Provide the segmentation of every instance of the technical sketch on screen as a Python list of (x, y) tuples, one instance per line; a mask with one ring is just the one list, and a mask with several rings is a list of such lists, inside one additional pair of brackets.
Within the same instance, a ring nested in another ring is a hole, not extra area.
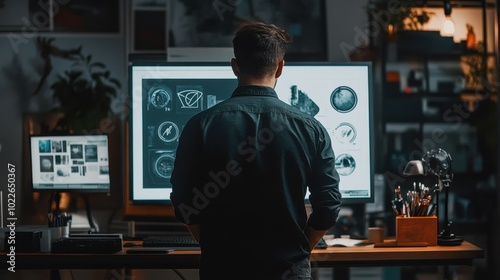
[(180, 132), (178, 127), (174, 122), (168, 121), (164, 121), (158, 128), (158, 137), (163, 141), (169, 143), (177, 140), (180, 134)]
[(355, 91), (351, 88), (346, 86), (340, 86), (333, 91), (330, 98), (331, 106), (337, 111), (341, 113), (346, 113), (352, 111), (356, 107), (357, 101), (357, 95)]
[(354, 159), (351, 155), (347, 154), (342, 154), (338, 156), (337, 155), (335, 162), (336, 169), (339, 174), (339, 175), (346, 176), (350, 175), (355, 169), (356, 167), (356, 163)]
[(344, 144), (347, 143), (353, 143), (357, 136), (357, 132), (355, 128), (352, 124), (346, 122), (342, 122), (334, 129), (334, 133), (333, 133), (335, 137), (339, 142)]
[(206, 99), (207, 101), (207, 109), (212, 107), (217, 104), (227, 99), (218, 99), (216, 95), (207, 95)]
[(178, 112), (183, 113), (192, 113), (193, 111), (198, 112), (203, 110), (203, 90), (202, 86), (186, 86), (176, 86), (176, 92), (179, 102), (177, 108)]
[(141, 78), (143, 100), (142, 107), (142, 143), (143, 159), (141, 163), (143, 174), (149, 174), (143, 177), (143, 189), (161, 189), (170, 187), (170, 178), (178, 143), (182, 130), (189, 119), (196, 114), (221, 102), (230, 97), (236, 85), (237, 79), (195, 79)]
[(150, 104), (154, 106), (155, 108), (164, 110), (165, 111), (171, 111), (172, 91), (171, 89), (163, 85), (158, 85), (151, 87), (151, 88), (148, 93), (148, 105), (147, 109), (150, 110)]
[(297, 85), (294, 85), (290, 87), (291, 93), (291, 105), (295, 107), (301, 111), (313, 117), (319, 112), (319, 108), (315, 102), (311, 99), (309, 97), (306, 93), (298, 89)]
[(175, 151), (171, 150), (150, 150), (150, 164), (149, 168), (151, 176), (152, 181), (157, 184), (162, 184), (168, 183), (172, 173), (175, 159)]

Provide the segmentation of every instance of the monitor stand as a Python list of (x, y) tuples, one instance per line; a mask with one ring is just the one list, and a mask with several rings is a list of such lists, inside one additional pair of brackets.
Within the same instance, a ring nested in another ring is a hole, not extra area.
[[(92, 216), (91, 211), (90, 202), (87, 196), (83, 194), (80, 194), (84, 202), (85, 206), (85, 215), (82, 215), (77, 213), (73, 214), (69, 214), (66, 212), (62, 212), (60, 208), (60, 202), (61, 194), (56, 191), (52, 193), (49, 201), (48, 218), (49, 219), (48, 223), (49, 227), (54, 227), (65, 226), (69, 225), (71, 232), (76, 230), (80, 232), (84, 231), (88, 233), (96, 233), (99, 231), (97, 226)], [(55, 208), (56, 209), (52, 210), (52, 204), (53, 200), (55, 203)], [(84, 217), (86, 215), (86, 222)]]
[(89, 233), (94, 233), (98, 232), (98, 229), (94, 221), (91, 213), (90, 202), (87, 195), (81, 195), (84, 201), (85, 205), (86, 212), (87, 218), (90, 228)]
[(89, 222), (87, 215), (87, 214), (80, 211), (76, 212), (71, 212), (72, 218), (70, 230), (70, 235), (73, 234), (81, 234), (98, 233), (99, 229), (94, 220), (93, 219), (95, 227), (93, 228)]

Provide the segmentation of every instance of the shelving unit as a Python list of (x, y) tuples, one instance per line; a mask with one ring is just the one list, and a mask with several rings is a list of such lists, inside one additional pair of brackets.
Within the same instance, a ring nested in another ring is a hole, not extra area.
[[(422, 143), (432, 141), (437, 145), (443, 144), (428, 138), (429, 134), (423, 130), (430, 124), (445, 131), (450, 134), (446, 144), (460, 146), (465, 143), (456, 141), (467, 134), (470, 145), (469, 150), (477, 151), (482, 131), (475, 128), (476, 114), (488, 114), (486, 106), (482, 106), (485, 100), (496, 98), (493, 74), (489, 74), (488, 69), (496, 69), (496, 47), (492, 45), (491, 32), (494, 28), (491, 11), (497, 11), (495, 2), (483, 0), (475, 1), (450, 1), (453, 12), (459, 14), (460, 9), (467, 12), (473, 11), (475, 18), (462, 19), (463, 26), (469, 19), (483, 24), (476, 29), (480, 32), (477, 37), (484, 47), (484, 51), (466, 48), (464, 40), (458, 42), (451, 37), (442, 37), (438, 31), (422, 30), (401, 31), (390, 37), (383, 31), (373, 40), (379, 52), (379, 60), (375, 62), (375, 71), (380, 71), (382, 79), (379, 92), (381, 131), (385, 146), (385, 154), (390, 155), (394, 150), (394, 133), (387, 129), (393, 124), (397, 124), (401, 127), (408, 127), (408, 131), (413, 134), (413, 143), (405, 142), (404, 150), (408, 153), (427, 147), (419, 147), (415, 142)], [(470, 86), (466, 81), (464, 73), (468, 72), (465, 59), (476, 59), (476, 62), (486, 62), (478, 66), (483, 84)], [(410, 8), (422, 11), (428, 9), (433, 12), (432, 17), (444, 12), (443, 1), (409, 1)], [(371, 1), (370, 5), (386, 12), (390, 10), (386, 1)], [(407, 132), (404, 129), (396, 134)], [(477, 133), (471, 134), (471, 129)], [(454, 127), (450, 132), (449, 127)], [(405, 5), (402, 1), (399, 5)], [(395, 18), (398, 14), (392, 14)], [(481, 15), (481, 19), (476, 18)]]
[[(493, 202), (489, 180), (495, 171), (491, 166), (496, 161), (494, 149), (490, 137), (494, 134), (498, 119), (495, 112), (497, 91), (496, 73), (489, 74), (488, 68), (496, 69), (497, 49), (494, 31), (497, 25), (496, 2), (481, 0), (479, 1), (450, 1), (453, 12), (462, 16), (467, 12), (473, 13), (475, 17), (464, 17), (461, 22), (455, 21), (455, 25), (464, 25), (470, 20), (476, 22), (477, 42), (481, 41), (484, 47), (483, 51), (466, 49), (464, 42), (440, 36), (438, 31), (404, 31), (397, 37), (388, 38), (387, 33), (381, 32), (372, 39), (373, 49), (379, 51), (373, 67), (381, 78), (381, 84), (376, 88), (379, 106), (380, 128), (380, 138), (383, 159), (378, 171), (386, 176), (387, 189), (392, 189), (400, 183), (402, 189), (412, 184), (414, 179), (409, 179), (401, 174), (408, 160), (415, 159), (424, 152), (433, 148), (443, 148), (452, 155), (455, 178), (452, 183), (450, 206), (454, 230), (458, 234), (468, 235), (467, 228), (472, 224), (485, 228), (488, 223), (488, 212)], [(463, 60), (474, 57), (479, 61), (488, 61), (479, 68), (484, 83), (479, 87), (466, 85), (464, 78), (467, 68)], [(412, 7), (431, 10), (443, 17), (443, 1), (411, 1)], [(371, 5), (383, 5), (375, 7), (387, 8), (387, 1), (371, 1)], [(412, 41), (407, 35), (413, 32), (419, 38)], [(393, 178), (387, 177), (388, 172)]]

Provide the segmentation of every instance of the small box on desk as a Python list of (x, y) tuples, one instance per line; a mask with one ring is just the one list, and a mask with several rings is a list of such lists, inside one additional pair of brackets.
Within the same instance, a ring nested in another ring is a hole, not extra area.
[(91, 253), (98, 254), (103, 254), (114, 253), (118, 252), (122, 250), (122, 245), (123, 239), (122, 234), (73, 234), (66, 238), (62, 238), (53, 243), (52, 244), (52, 253), (56, 253), (63, 254), (67, 253), (72, 254), (74, 253), (79, 254)]
[(49, 227), (42, 225), (24, 225), (13, 228), (0, 228), (0, 252), (7, 252), (11, 246), (15, 247), (16, 252), (32, 253), (35, 252), (51, 252), (51, 243), (62, 237), (65, 230), (69, 230), (68, 228), (60, 227)]
[(412, 217), (396, 216), (396, 242), (398, 246), (418, 246), (420, 243), (424, 246), (432, 246), (437, 245), (437, 230), (438, 225), (437, 216), (433, 215), (434, 216), (418, 216)]

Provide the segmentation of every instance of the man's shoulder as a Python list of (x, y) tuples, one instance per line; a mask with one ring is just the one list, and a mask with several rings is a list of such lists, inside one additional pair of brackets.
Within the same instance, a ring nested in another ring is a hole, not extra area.
[(285, 106), (286, 104), (285, 110), (289, 115), (291, 117), (298, 119), (298, 120), (308, 124), (308, 125), (316, 127), (323, 127), (323, 126), (320, 121), (319, 121), (313, 116), (307, 113), (300, 110), (300, 109), (293, 106), (285, 103)]

